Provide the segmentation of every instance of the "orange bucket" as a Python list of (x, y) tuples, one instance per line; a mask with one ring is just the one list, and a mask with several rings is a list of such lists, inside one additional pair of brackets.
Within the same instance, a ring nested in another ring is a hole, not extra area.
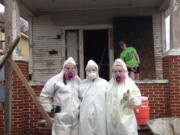
[(142, 104), (139, 106), (134, 108), (134, 111), (138, 125), (146, 125), (146, 124), (149, 120), (149, 104), (148, 97), (141, 97)]

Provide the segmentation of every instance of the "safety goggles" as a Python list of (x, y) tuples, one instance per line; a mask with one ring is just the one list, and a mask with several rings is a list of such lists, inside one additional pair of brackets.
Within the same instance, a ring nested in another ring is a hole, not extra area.
[(76, 68), (68, 68), (68, 67), (64, 69), (66, 73), (67, 72), (75, 72), (76, 70)]
[(124, 70), (112, 70), (113, 73), (118, 74), (116, 73), (123, 74), (124, 72)]

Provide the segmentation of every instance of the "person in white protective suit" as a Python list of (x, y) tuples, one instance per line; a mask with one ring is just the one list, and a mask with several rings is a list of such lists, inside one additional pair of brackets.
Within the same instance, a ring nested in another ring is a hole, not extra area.
[(138, 135), (137, 128), (137, 124), (134, 112), (133, 111), (133, 107), (141, 105), (141, 95), (140, 91), (134, 82), (128, 77), (128, 73), (126, 65), (121, 59), (116, 59), (113, 65), (112, 70), (112, 78), (109, 82), (107, 89), (106, 96), (106, 102), (107, 122), (107, 129), (108, 135)]
[(99, 77), (98, 70), (98, 66), (93, 60), (89, 60), (87, 65), (86, 68), (86, 79), (82, 80), (79, 91), (80, 92), (80, 96), (82, 100), (82, 102), (80, 108), (80, 134), (78, 135), (106, 135), (106, 131), (105, 108), (105, 94), (108, 82), (105, 80)]
[[(41, 94), (40, 95), (40, 102), (41, 104), (47, 112), (54, 112), (54, 121), (52, 129), (52, 135), (78, 135), (79, 133), (79, 117), (80, 101), (78, 97), (78, 91), (80, 83), (80, 79), (76, 73), (76, 64), (74, 60), (70, 56), (64, 63), (63, 68), (61, 72), (50, 79), (47, 82), (42, 90)], [(53, 104), (51, 99), (51, 98), (53, 98)]]

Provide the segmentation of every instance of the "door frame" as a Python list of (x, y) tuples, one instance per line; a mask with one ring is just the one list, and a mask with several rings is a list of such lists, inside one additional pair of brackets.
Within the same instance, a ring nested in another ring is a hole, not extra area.
[[(86, 78), (84, 76), (84, 52), (83, 50), (84, 46), (83, 35), (84, 37), (83, 31), (86, 30), (108, 30), (108, 46), (109, 62), (109, 79), (111, 79), (112, 73), (112, 66), (114, 62), (114, 54), (113, 39), (114, 41), (112, 32), (113, 30), (113, 25), (111, 24), (101, 24), (99, 25), (90, 25), (74, 26), (65, 26), (64, 28), (65, 32), (69, 30), (72, 31), (70, 30), (75, 30), (79, 32), (79, 39), (78, 37), (79, 41), (79, 70), (80, 78), (82, 79)], [(66, 40), (65, 43), (66, 45)]]
[(72, 30), (65, 30), (65, 59), (69, 58), (68, 57), (67, 54), (68, 56), (67, 51), (67, 33), (70, 32), (77, 32), (77, 62), (76, 60), (77, 70), (80, 75), (80, 64), (79, 60), (80, 62), (79, 57), (79, 30), (78, 29), (74, 29)]

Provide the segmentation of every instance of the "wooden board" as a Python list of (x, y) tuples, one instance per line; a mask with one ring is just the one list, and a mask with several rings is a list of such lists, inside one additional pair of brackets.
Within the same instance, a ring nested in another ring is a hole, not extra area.
[(3, 110), (3, 106), (1, 102), (0, 105), (0, 110)]

